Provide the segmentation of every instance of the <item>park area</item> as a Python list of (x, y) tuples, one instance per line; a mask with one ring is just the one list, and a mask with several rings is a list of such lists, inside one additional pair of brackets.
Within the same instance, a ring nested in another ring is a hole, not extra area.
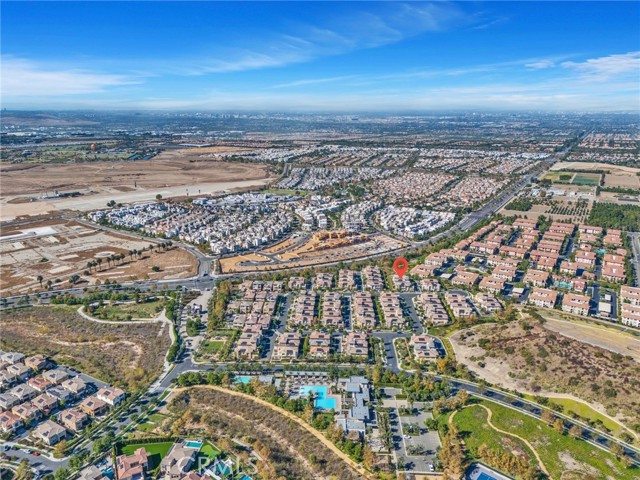
[(566, 432), (562, 433), (541, 421), (504, 406), (488, 401), (482, 401), (454, 412), (440, 416), (438, 420), (441, 425), (455, 425), (459, 432), (471, 457), (481, 460), (491, 466), (504, 471), (508, 470), (507, 464), (502, 464), (506, 454), (525, 459), (532, 464), (538, 464), (541, 471), (547, 471), (550, 478), (571, 480), (603, 478), (621, 480), (631, 480), (637, 478), (638, 469), (626, 467), (623, 462), (612, 454), (599, 449), (584, 441), (574, 438)]

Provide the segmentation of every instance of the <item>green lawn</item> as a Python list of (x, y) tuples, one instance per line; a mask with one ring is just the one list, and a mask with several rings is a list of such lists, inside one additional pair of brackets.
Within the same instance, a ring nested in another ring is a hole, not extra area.
[[(618, 480), (627, 480), (638, 479), (638, 469), (627, 469), (611, 454), (595, 447), (581, 440), (577, 440), (567, 435), (558, 434), (550, 427), (538, 420), (506, 407), (487, 401), (482, 401), (482, 403), (493, 411), (492, 423), (498, 428), (518, 435), (530, 441), (541, 457), (543, 462), (554, 479), (561, 479), (565, 472), (585, 473), (596, 471), (600, 474), (592, 478), (614, 478)], [(475, 435), (488, 435), (492, 432), (471, 432)], [(502, 436), (494, 431), (499, 440)]]
[(577, 173), (573, 179), (572, 184), (577, 185), (590, 185), (588, 186), (598, 185), (600, 182), (601, 174)]
[(489, 427), (486, 421), (487, 417), (487, 412), (480, 407), (476, 406), (462, 409), (455, 414), (453, 422), (457, 427), (469, 451), (473, 457), (477, 457), (477, 452), (479, 447), (484, 444), (490, 449), (502, 452), (524, 453), (531, 459), (535, 458), (530, 449), (521, 441), (513, 437), (504, 437)]
[(202, 352), (202, 353), (209, 354), (214, 354), (218, 352), (224, 346), (226, 342), (224, 341), (209, 341), (207, 342), (202, 344), (201, 348)]
[[(621, 425), (598, 412), (585, 403), (570, 399), (549, 397), (549, 401), (560, 405), (564, 408), (563, 413), (570, 416), (570, 412), (573, 412), (578, 415), (583, 419), (589, 421), (596, 421), (600, 420), (604, 426), (610, 430), (614, 434), (618, 434), (621, 432), (626, 430), (621, 427)], [(536, 401), (534, 396), (528, 395), (524, 396), (532, 401)]]
[(211, 443), (207, 442), (205, 442), (202, 447), (200, 451), (201, 454), (210, 458), (210, 459), (214, 459), (216, 457), (220, 454), (220, 451), (215, 448)]
[(139, 448), (144, 448), (149, 456), (150, 470), (154, 469), (159, 465), (161, 461), (167, 454), (173, 444), (172, 442), (162, 442), (160, 443), (130, 444), (122, 447), (122, 454), (131, 455)]

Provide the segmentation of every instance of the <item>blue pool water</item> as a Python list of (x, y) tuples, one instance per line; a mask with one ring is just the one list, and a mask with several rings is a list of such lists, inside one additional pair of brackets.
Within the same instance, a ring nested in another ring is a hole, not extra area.
[(304, 398), (308, 396), (309, 392), (313, 392), (316, 394), (316, 398), (314, 404), (317, 408), (324, 409), (335, 409), (336, 403), (335, 398), (327, 398), (327, 386), (311, 385), (300, 386), (300, 396)]
[(606, 249), (599, 249), (595, 251), (597, 252), (596, 253), (600, 254), (604, 254), (606, 253)]
[(248, 383), (251, 381), (252, 377), (248, 376), (237, 376), (239, 377), (235, 377), (234, 382), (241, 383)]
[(185, 442), (185, 447), (196, 449), (200, 449), (202, 446), (203, 442), (201, 441), (189, 441)]
[(215, 473), (218, 475), (222, 476), (229, 475), (232, 471), (230, 467), (220, 462), (216, 464), (215, 469)]
[(495, 477), (492, 476), (484, 472), (482, 472), (477, 478), (477, 480), (496, 480)]
[(557, 281), (555, 282), (555, 286), (557, 286), (565, 288), (571, 288), (571, 284), (569, 283)]

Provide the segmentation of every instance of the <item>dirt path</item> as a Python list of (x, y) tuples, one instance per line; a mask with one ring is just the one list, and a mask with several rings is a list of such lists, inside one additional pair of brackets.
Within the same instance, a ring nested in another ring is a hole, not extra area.
[[(318, 439), (324, 445), (365, 479), (373, 479), (373, 477), (360, 465), (354, 461), (338, 448), (320, 432), (316, 430), (305, 422), (300, 418), (288, 411), (281, 409), (266, 401), (256, 397), (240, 392), (211, 385), (200, 385), (195, 388), (205, 388), (218, 391), (227, 394), (235, 396), (246, 400), (253, 401), (271, 409), (278, 414), (282, 415), (295, 422), (301, 427)], [(174, 393), (184, 391), (195, 387), (181, 387), (173, 390)], [(168, 397), (166, 400), (168, 405)]]
[[(534, 455), (539, 465), (541, 471), (548, 476), (550, 480), (553, 480), (548, 471), (541, 458), (536, 450), (530, 442), (526, 439), (516, 434), (500, 429), (493, 424), (491, 420), (493, 414), (492, 410), (484, 405), (478, 404), (473, 405), (468, 405), (463, 408), (480, 407), (484, 409), (487, 413), (487, 424), (493, 429), (497, 432), (506, 435), (516, 438), (524, 443), (531, 451)], [(452, 425), (453, 419), (457, 411), (449, 417), (449, 425)]]

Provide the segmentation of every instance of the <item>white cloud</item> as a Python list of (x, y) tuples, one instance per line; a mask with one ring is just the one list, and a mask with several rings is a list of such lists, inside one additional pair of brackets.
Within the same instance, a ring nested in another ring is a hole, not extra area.
[(407, 38), (429, 32), (441, 31), (468, 20), (464, 13), (453, 5), (441, 3), (430, 3), (417, 5), (396, 3), (390, 5), (383, 10), (373, 11), (358, 10), (340, 17), (333, 18), (325, 25), (298, 24), (289, 32), (258, 39), (255, 46), (241, 49), (233, 48), (215, 51), (194, 60), (177, 59), (169, 63), (177, 66), (174, 73), (193, 75), (233, 72), (278, 67), (310, 61), (316, 58), (343, 54), (358, 50), (373, 48), (399, 42)]
[(43, 66), (31, 61), (3, 55), (0, 61), (0, 91), (4, 97), (77, 95), (99, 93), (105, 92), (111, 87), (134, 84), (138, 82), (121, 75), (95, 73), (84, 69), (63, 69)]
[(640, 75), (640, 51), (623, 54), (617, 54), (590, 59), (582, 62), (578, 62), (568, 61), (561, 64), (565, 68), (571, 69), (579, 73), (584, 79), (600, 81), (622, 75), (631, 74), (638, 78)]
[(531, 69), (544, 69), (551, 68), (555, 66), (555, 62), (551, 60), (543, 60), (545, 59), (525, 64), (525, 67)]

